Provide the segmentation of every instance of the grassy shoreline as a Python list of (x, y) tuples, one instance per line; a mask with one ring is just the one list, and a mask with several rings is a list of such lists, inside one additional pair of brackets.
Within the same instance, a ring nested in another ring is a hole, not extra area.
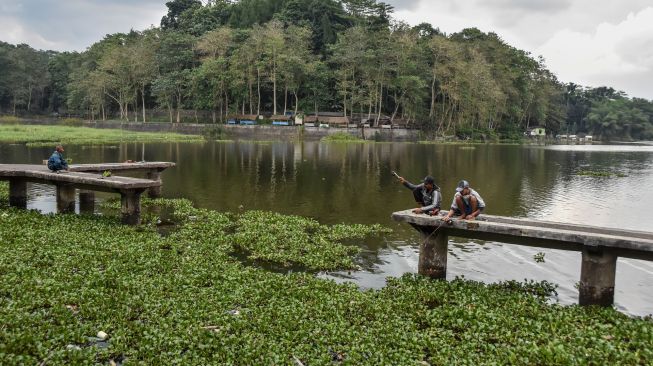
[(29, 146), (51, 146), (54, 144), (81, 144), (92, 145), (113, 144), (133, 142), (185, 142), (204, 141), (203, 136), (193, 135), (185, 135), (173, 133), (136, 132), (117, 129), (96, 129), (87, 127), (63, 126), (21, 125), (6, 125), (0, 124), (0, 143), (14, 143), (25, 144)]
[[(115, 216), (46, 215), (6, 207), (6, 201), (0, 203), (0, 364), (80, 364), (121, 362), (125, 364), (298, 364), (296, 360), (308, 365), (358, 364), (650, 364), (653, 360), (653, 322), (648, 318), (631, 318), (612, 309), (551, 305), (546, 302), (552, 287), (546, 283), (505, 283), (490, 285), (465, 280), (433, 281), (411, 274), (391, 280), (382, 290), (360, 291), (356, 286), (320, 279), (308, 272), (276, 273), (245, 265), (232, 255), (235, 248), (243, 247), (256, 256), (267, 256), (269, 260), (299, 262), (307, 258), (317, 268), (329, 268), (334, 258), (356, 255), (339, 247), (340, 239), (370, 234), (362, 227), (342, 226), (324, 227), (308, 219), (269, 213), (230, 214), (195, 208), (186, 200), (159, 200), (157, 204), (173, 206), (179, 229), (162, 238), (150, 223), (137, 227), (121, 226)], [(94, 338), (100, 330), (110, 335), (106, 342)], [(0, 201), (6, 198), (6, 184), (0, 184)], [(308, 258), (303, 248), (310, 248), (311, 254)], [(318, 244), (307, 247), (306, 240)], [(347, 267), (347, 260), (337, 265)]]

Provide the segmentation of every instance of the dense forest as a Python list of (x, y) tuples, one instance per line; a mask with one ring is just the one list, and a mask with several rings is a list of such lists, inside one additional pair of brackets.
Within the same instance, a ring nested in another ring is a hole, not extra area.
[(174, 0), (167, 3), (168, 12), (161, 20), (161, 27), (108, 35), (81, 53), (34, 50), (26, 44), (14, 45), (0, 42), (0, 113), (18, 115), (71, 115), (94, 119), (120, 119), (133, 122), (154, 121), (220, 123), (233, 114), (268, 114), (337, 112), (372, 124), (410, 124), (434, 136), (457, 136), (461, 138), (518, 138), (531, 126), (544, 126), (549, 134), (589, 133), (603, 139), (653, 139), (653, 102), (628, 96), (609, 87), (591, 88), (562, 83), (545, 67), (544, 60), (506, 44), (496, 33), (484, 33), (473, 27), (448, 35), (429, 24), (410, 26), (393, 18), (393, 6), (373, 0), (212, 0), (205, 3), (198, 0)]

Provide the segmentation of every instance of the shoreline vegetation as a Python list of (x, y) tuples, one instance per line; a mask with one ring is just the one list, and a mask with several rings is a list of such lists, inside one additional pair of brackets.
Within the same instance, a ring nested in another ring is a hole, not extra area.
[(173, 133), (139, 132), (129, 131), (117, 129), (97, 129), (88, 127), (70, 126), (46, 126), (34, 125), (0, 124), (0, 143), (26, 144), (28, 146), (53, 146), (57, 144), (77, 144), (94, 145), (113, 144), (133, 142), (141, 142), (145, 143), (156, 142), (189, 142), (206, 141), (202, 136), (194, 135), (185, 135)]
[[(35, 125), (19, 124), (19, 118), (15, 123), (0, 123), (0, 143), (15, 144), (24, 144), (31, 147), (52, 146), (58, 144), (94, 145), (113, 144), (136, 142), (141, 143), (164, 142), (199, 142), (216, 140), (225, 142), (231, 141), (222, 129), (208, 125), (202, 135), (184, 134), (165, 132), (143, 132), (127, 130), (116, 128), (104, 128), (100, 129), (78, 125)], [(469, 140), (420, 140), (413, 142), (420, 144), (439, 144), (480, 145), (489, 143), (510, 144), (517, 144), (532, 143), (532, 140), (503, 140), (491, 141)], [(321, 139), (320, 141), (338, 143), (389, 143), (389, 141), (380, 141), (374, 136), (366, 140), (352, 135), (346, 132), (337, 132)], [(262, 143), (287, 140), (281, 138), (276, 140), (251, 140)]]
[[(255, 211), (227, 213), (195, 208), (189, 200), (144, 200), (144, 206), (170, 208), (177, 228), (162, 236), (156, 230), (157, 210), (147, 211), (143, 225), (135, 227), (121, 225), (115, 216), (48, 215), (6, 207), (7, 183), (0, 184), (0, 363), (5, 364), (285, 364), (355, 365), (406, 364), (650, 364), (653, 360), (653, 322), (650, 317), (629, 317), (611, 308), (564, 306), (549, 303), (556, 286), (546, 282), (508, 282), (485, 284), (460, 278), (452, 281), (435, 281), (412, 274), (390, 279), (383, 289), (362, 291), (356, 286), (317, 278), (312, 271), (270, 272), (255, 264), (257, 260), (271, 261), (283, 267), (301, 263), (315, 270), (350, 268), (357, 251), (344, 243), (371, 235), (381, 235), (387, 230), (377, 226), (353, 225), (323, 225), (306, 218)], [(254, 264), (245, 264), (237, 254), (243, 252), (254, 258)]]

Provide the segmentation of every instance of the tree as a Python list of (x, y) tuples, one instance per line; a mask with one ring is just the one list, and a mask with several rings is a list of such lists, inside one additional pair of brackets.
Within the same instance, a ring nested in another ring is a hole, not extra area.
[(205, 34), (200, 39), (196, 47), (201, 56), (201, 66), (197, 69), (194, 85), (198, 86), (203, 85), (205, 90), (209, 92), (211, 103), (206, 103), (203, 105), (209, 105), (214, 111), (219, 106), (221, 110), (220, 116), (223, 116), (222, 110), (224, 106), (224, 115), (228, 114), (228, 101), (229, 65), (227, 55), (232, 46), (233, 38), (233, 31), (227, 27), (221, 27)]
[(146, 32), (140, 39), (129, 47), (128, 51), (133, 81), (137, 88), (137, 92), (140, 93), (142, 105), (142, 121), (146, 122), (146, 87), (155, 80), (158, 70), (157, 71), (156, 53), (159, 45), (156, 32)]
[(168, 10), (167, 14), (161, 19), (161, 28), (165, 30), (175, 30), (179, 28), (182, 18), (183, 14), (188, 11), (202, 7), (201, 1), (197, 0), (173, 0), (166, 3)]
[(156, 58), (158, 66), (159, 74), (153, 83), (153, 92), (160, 104), (168, 108), (170, 116), (170, 122), (173, 123), (173, 108), (176, 108), (176, 122), (181, 123), (180, 112), (183, 107), (184, 99), (191, 86), (191, 70), (195, 64), (194, 51), (195, 38), (191, 35), (174, 32), (163, 32), (160, 36), (160, 42), (159, 51)]

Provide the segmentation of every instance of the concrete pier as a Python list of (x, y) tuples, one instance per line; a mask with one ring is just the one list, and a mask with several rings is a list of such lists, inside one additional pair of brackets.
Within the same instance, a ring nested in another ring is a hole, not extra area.
[(593, 250), (589, 248), (584, 248), (582, 253), (581, 274), (579, 289), (579, 305), (594, 305), (609, 306), (613, 304), (614, 300), (614, 292), (616, 273), (617, 256), (612, 252), (606, 249)]
[[(140, 198), (143, 191), (152, 188), (160, 188), (161, 181), (129, 177), (113, 176), (106, 177), (101, 174), (73, 171), (52, 172), (42, 165), (0, 164), (0, 180), (8, 180), (10, 184), (10, 206), (25, 208), (27, 199), (27, 182), (32, 182), (44, 184), (51, 184), (56, 186), (56, 197), (58, 213), (75, 212), (75, 190), (80, 188), (80, 211), (94, 212), (94, 191), (101, 191), (120, 194), (122, 199), (122, 222), (132, 225), (140, 224)], [(150, 170), (154, 169), (159, 172), (166, 167), (174, 166), (174, 163), (151, 163), (156, 166), (128, 163), (130, 164), (114, 164), (110, 166), (119, 169), (124, 166), (124, 170), (132, 170), (143, 169)], [(99, 169), (103, 165), (94, 165), (92, 169)]]
[(535, 247), (581, 252), (582, 256), (579, 292), (579, 305), (589, 305), (612, 306), (614, 299), (617, 257), (623, 257), (653, 261), (653, 233), (537, 220), (484, 215), (475, 220), (462, 220), (453, 218), (451, 225), (443, 224), (440, 216), (432, 216), (421, 214), (414, 214), (409, 210), (392, 213), (393, 220), (409, 223), (421, 234), (420, 252), (418, 273), (433, 278), (446, 279), (447, 263), (447, 244), (449, 236), (453, 236)]
[(9, 202), (10, 206), (22, 208), (27, 208), (27, 182), (25, 179), (17, 178), (9, 179)]
[(143, 190), (126, 190), (121, 192), (121, 205), (122, 223), (129, 225), (140, 225), (140, 218), (141, 206), (140, 197)]
[(148, 189), (148, 196), (151, 198), (157, 198), (161, 197), (161, 193), (162, 185), (161, 175), (161, 171), (157, 170), (151, 170), (146, 173), (146, 178), (151, 180), (160, 182), (161, 184), (161, 185), (160, 185), (156, 187), (152, 187)]
[(80, 213), (91, 214), (95, 213), (95, 192), (91, 190), (80, 189), (79, 192), (79, 199)]
[(72, 184), (60, 183), (56, 185), (56, 193), (57, 211), (60, 213), (75, 213), (75, 188)]
[(425, 276), (436, 279), (446, 279), (447, 267), (448, 235), (445, 230), (440, 230), (436, 228), (424, 226), (413, 226), (420, 232), (422, 240), (420, 246), (420, 250), (418, 268), (418, 273)]

